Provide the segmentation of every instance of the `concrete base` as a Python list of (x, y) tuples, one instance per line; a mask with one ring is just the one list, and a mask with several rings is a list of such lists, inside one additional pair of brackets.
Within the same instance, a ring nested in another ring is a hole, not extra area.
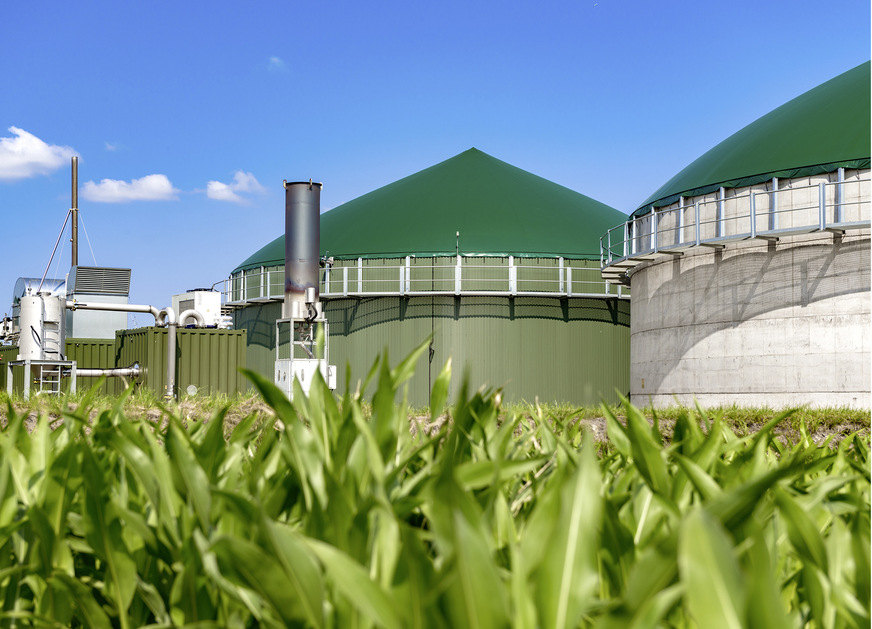
[(633, 403), (658, 407), (691, 403), (695, 399), (707, 406), (732, 405), (782, 407), (797, 406), (870, 408), (870, 238), (868, 229), (841, 236), (823, 233), (786, 239), (775, 243), (753, 241), (731, 245), (723, 250), (692, 250), (681, 257), (650, 262), (638, 267), (631, 276), (632, 297), (630, 390)]

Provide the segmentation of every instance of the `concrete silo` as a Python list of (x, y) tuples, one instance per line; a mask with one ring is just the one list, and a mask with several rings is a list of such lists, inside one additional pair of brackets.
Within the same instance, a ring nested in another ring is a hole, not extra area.
[(626, 222), (606, 232), (601, 239), (603, 278), (631, 285), (631, 392), (634, 403), (661, 406), (697, 399), (705, 405), (831, 406), (870, 407), (870, 66), (867, 62), (797, 97), (734, 134), (685, 168), (658, 190)]
[[(503, 387), (509, 400), (565, 401), (590, 404), (628, 392), (629, 306), (627, 289), (601, 280), (598, 236), (625, 215), (597, 201), (505, 163), (472, 148), (452, 158), (330, 210), (321, 216), (321, 299), (330, 327), (330, 362), (338, 367), (339, 391), (345, 388), (347, 363), (355, 380), (365, 376), (377, 356), (386, 349), (396, 362), (432, 334), (430, 353), (422, 358), (408, 392), (412, 405), (427, 405), (432, 384), (446, 360), (453, 360), (454, 388), (466, 368), (473, 384)], [(241, 263), (226, 282), (227, 303), (235, 308), (235, 327), (248, 329), (248, 366), (269, 375), (273, 372), (275, 320), (280, 316), (285, 242), (282, 235)]]

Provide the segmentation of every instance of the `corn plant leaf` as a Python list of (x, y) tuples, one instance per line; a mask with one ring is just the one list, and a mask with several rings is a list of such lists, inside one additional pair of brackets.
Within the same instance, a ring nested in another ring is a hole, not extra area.
[(190, 501), (199, 520), (202, 530), (209, 531), (211, 527), (211, 501), (210, 482), (204, 470), (199, 464), (188, 436), (176, 421), (171, 421), (167, 436), (166, 445), (174, 473), (174, 477), (178, 490)]
[(743, 629), (745, 614), (745, 597), (739, 565), (734, 555), (730, 538), (717, 521), (702, 509), (696, 509), (686, 516), (681, 526), (678, 550), (678, 562), (681, 578), (686, 594), (687, 607), (698, 626), (710, 629)]
[(493, 486), (498, 486), (508, 480), (540, 468), (548, 458), (540, 456), (528, 459), (520, 460), (494, 461), (490, 460), (473, 461), (459, 465), (455, 469), (457, 480), (461, 486), (468, 491)]
[(448, 395), (451, 378), (451, 370), (452, 362), (450, 357), (449, 357), (433, 384), (431, 391), (430, 404), (431, 421), (436, 421), (443, 411)]
[(805, 510), (789, 495), (783, 490), (776, 487), (774, 491), (775, 500), (781, 512), (783, 521), (787, 530), (788, 536), (798, 555), (804, 561), (810, 562), (816, 566), (825, 573), (827, 572), (827, 555), (825, 546), (820, 532)]
[(559, 500), (552, 500), (547, 504), (554, 527), (544, 552), (544, 558), (535, 575), (537, 605), (542, 625), (550, 627), (575, 627), (583, 614), (592, 603), (598, 581), (597, 563), (595, 550), (599, 545), (599, 524), (602, 507), (600, 493), (600, 477), (591, 436), (586, 431), (576, 470), (564, 470), (562, 482), (548, 489), (559, 494)]
[(674, 452), (673, 459), (678, 465), (691, 482), (703, 500), (709, 500), (721, 495), (723, 491), (719, 484), (701, 467), (691, 459)]
[(91, 450), (86, 449), (82, 469), (85, 482), (85, 538), (105, 564), (104, 578), (107, 584), (107, 594), (114, 603), (122, 628), (127, 628), (127, 611), (136, 590), (136, 565), (124, 544), (122, 536), (122, 523), (115, 513), (111, 497), (106, 495), (106, 485), (103, 478), (102, 471)]
[(402, 619), (387, 593), (379, 585), (372, 581), (364, 568), (350, 556), (329, 544), (306, 537), (306, 543), (324, 567), (327, 579), (350, 604), (371, 622), (390, 628), (398, 628), (403, 626)]
[(634, 462), (643, 478), (653, 492), (666, 499), (670, 499), (670, 482), (661, 446), (652, 435), (652, 429), (639, 411), (631, 405), (626, 404), (627, 420), (627, 433)]
[(447, 579), (446, 604), (452, 625), (483, 629), (502, 626), (507, 622), (505, 592), (491, 550), (492, 542), (484, 526), (481, 509), (472, 497), (459, 486), (450, 465), (444, 465), (433, 483), (430, 515), (435, 542), (447, 563), (442, 575)]
[(301, 535), (262, 516), (262, 527), (268, 544), (268, 548), (278, 561), (291, 588), (290, 594), (299, 601), (303, 616), (309, 625), (319, 627), (323, 626), (323, 615), (322, 608), (325, 596), (322, 577), (314, 557), (304, 542)]
[(309, 600), (304, 604), (300, 597), (301, 591), (295, 587), (295, 582), (289, 579), (283, 568), (282, 563), (275, 555), (254, 542), (233, 536), (223, 535), (216, 538), (212, 543), (210, 549), (214, 554), (223, 575), (229, 580), (237, 583), (257, 593), (270, 607), (285, 624), (294, 624), (300, 621), (317, 622), (318, 617), (310, 613)]
[(86, 628), (101, 629), (112, 626), (110, 619), (99, 603), (95, 599), (92, 589), (73, 577), (63, 573), (55, 575), (56, 581), (64, 587), (70, 594), (78, 611), (76, 617)]

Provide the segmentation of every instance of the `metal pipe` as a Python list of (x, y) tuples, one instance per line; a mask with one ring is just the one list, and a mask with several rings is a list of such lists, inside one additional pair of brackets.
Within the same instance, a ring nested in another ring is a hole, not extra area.
[(160, 314), (161, 312), (158, 308), (148, 305), (126, 304), (102, 303), (85, 303), (74, 300), (72, 301), (66, 301), (66, 308), (74, 311), (78, 309), (111, 311), (120, 312), (146, 313), (154, 315), (157, 326), (163, 325)]
[(306, 299), (306, 289), (314, 289), (315, 303), (319, 302), (320, 236), (320, 201), (321, 183), (310, 182), (283, 182), (285, 190), (285, 266), (284, 299), (282, 317), (287, 318), (305, 318), (307, 312)]
[(136, 378), (140, 376), (142, 372), (141, 367), (136, 366), (128, 368), (114, 368), (110, 369), (88, 368), (77, 368), (77, 377), (99, 377), (103, 376), (112, 377), (132, 377)]
[(170, 306), (161, 311), (161, 318), (166, 320), (168, 331), (167, 356), (167, 378), (165, 397), (167, 399), (175, 399), (175, 382), (176, 360), (177, 332), (178, 323), (174, 311)]
[(71, 266), (78, 266), (78, 178), (77, 174), (78, 166), (78, 156), (72, 156), (72, 198), (71, 211), (72, 215), (71, 234)]
[(194, 319), (197, 327), (205, 327), (205, 320), (201, 313), (194, 309), (188, 309), (180, 313), (178, 317), (178, 325), (182, 327), (186, 326), (186, 320), (190, 318)]
[[(80, 308), (85, 309), (112, 311), (150, 313), (155, 317), (156, 326), (168, 326), (167, 369), (167, 380), (165, 396), (168, 399), (175, 398), (175, 381), (177, 332), (178, 322), (174, 310), (170, 307), (160, 310), (153, 306), (146, 305), (126, 304), (98, 303), (87, 304), (74, 301), (66, 301), (66, 308), (73, 310)], [(196, 318), (196, 315), (191, 315), (186, 312), (184, 316)]]

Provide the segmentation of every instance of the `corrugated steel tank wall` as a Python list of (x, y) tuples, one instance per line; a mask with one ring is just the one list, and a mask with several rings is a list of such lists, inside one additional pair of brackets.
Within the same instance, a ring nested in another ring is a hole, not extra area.
[[(416, 406), (428, 405), (431, 384), (449, 357), (453, 360), (452, 392), (456, 391), (465, 369), (469, 369), (470, 385), (504, 387), (506, 401), (535, 400), (591, 405), (602, 401), (617, 402), (617, 391), (625, 395), (629, 389), (629, 302), (618, 300), (521, 297), (382, 297), (359, 299), (331, 299), (324, 304), (330, 327), (330, 362), (338, 367), (338, 387), (340, 394), (346, 387), (346, 364), (350, 364), (354, 390), (357, 380), (365, 377), (374, 360), (386, 350), (394, 365), (433, 333), (432, 363), (425, 353), (409, 386), (409, 403)], [(235, 327), (248, 330), (248, 367), (271, 377), (274, 367), (274, 325), (282, 310), (279, 302), (249, 305), (235, 313)]]

